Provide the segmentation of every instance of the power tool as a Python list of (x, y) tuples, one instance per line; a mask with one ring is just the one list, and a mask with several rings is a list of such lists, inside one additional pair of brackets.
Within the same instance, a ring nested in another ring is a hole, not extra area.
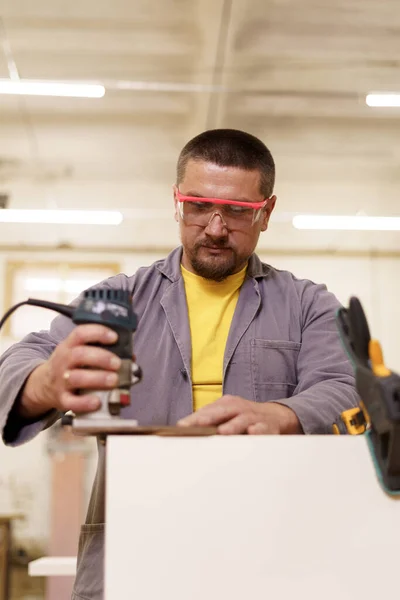
[[(400, 376), (387, 368), (384, 364), (380, 342), (371, 338), (367, 320), (360, 301), (357, 297), (351, 297), (348, 308), (340, 308), (337, 314), (337, 324), (341, 339), (355, 370), (356, 387), (361, 399), (358, 407), (343, 412), (341, 418), (348, 433), (352, 435), (366, 434), (369, 446), (379, 480), (383, 488), (390, 494), (400, 494)], [(340, 434), (338, 426), (333, 424), (333, 433)]]
[[(115, 331), (118, 335), (117, 343), (101, 346), (117, 355), (123, 362), (118, 373), (119, 379), (117, 388), (110, 390), (96, 390), (92, 392), (100, 399), (100, 406), (98, 410), (90, 413), (76, 415), (66, 414), (62, 421), (63, 425), (72, 427), (73, 432), (84, 434), (96, 434), (117, 432), (121, 433), (130, 431), (137, 425), (137, 421), (122, 418), (120, 413), (122, 408), (130, 405), (130, 388), (141, 380), (142, 374), (140, 367), (133, 360), (133, 335), (137, 328), (137, 317), (133, 310), (131, 295), (128, 291), (120, 289), (94, 288), (84, 291), (80, 301), (76, 307), (30, 298), (26, 301), (17, 304), (9, 309), (0, 322), (0, 330), (8, 317), (20, 306), (29, 305), (51, 309), (69, 318), (77, 325), (92, 323), (103, 325)], [(75, 393), (87, 393), (79, 390)], [(91, 344), (97, 346), (101, 344)]]

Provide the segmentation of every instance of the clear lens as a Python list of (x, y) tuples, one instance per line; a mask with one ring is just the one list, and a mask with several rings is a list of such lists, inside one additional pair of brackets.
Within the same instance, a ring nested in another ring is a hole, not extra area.
[(196, 225), (206, 227), (214, 213), (220, 213), (228, 227), (238, 227), (244, 228), (252, 225), (258, 218), (260, 210), (227, 204), (220, 204), (218, 205), (207, 202), (196, 201), (196, 202), (185, 201), (181, 203), (181, 216), (188, 225)]

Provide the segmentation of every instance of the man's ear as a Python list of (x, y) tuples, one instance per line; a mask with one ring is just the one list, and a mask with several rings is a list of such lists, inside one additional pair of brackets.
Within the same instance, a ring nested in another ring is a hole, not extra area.
[(272, 213), (275, 207), (275, 206), (277, 199), (276, 195), (272, 195), (268, 200), (268, 202), (264, 210), (261, 218), (262, 222), (261, 231), (266, 231), (268, 228), (269, 220)]
[(178, 189), (175, 183), (172, 187), (173, 192), (174, 204), (174, 217), (177, 223), (178, 221), (179, 223), (179, 211), (178, 202), (177, 198), (176, 193), (178, 190)]

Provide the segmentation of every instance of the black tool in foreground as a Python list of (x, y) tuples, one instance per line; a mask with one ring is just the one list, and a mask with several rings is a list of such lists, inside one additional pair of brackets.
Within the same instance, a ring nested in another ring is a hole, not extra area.
[[(381, 347), (378, 341), (371, 338), (367, 320), (360, 301), (355, 297), (351, 297), (348, 308), (340, 308), (337, 314), (337, 324), (342, 341), (351, 360), (355, 371), (357, 390), (361, 399), (359, 407), (343, 412), (342, 418), (348, 433), (354, 435), (366, 433), (369, 445), (377, 473), (382, 485), (387, 492), (393, 494), (400, 493), (400, 376), (392, 372), (384, 365)], [(334, 425), (334, 433), (339, 433), (338, 427)]]

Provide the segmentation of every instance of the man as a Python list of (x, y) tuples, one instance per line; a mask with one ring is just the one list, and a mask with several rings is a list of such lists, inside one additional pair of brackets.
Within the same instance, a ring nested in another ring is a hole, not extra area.
[[(216, 425), (221, 434), (331, 434), (334, 422), (342, 429), (340, 414), (357, 403), (352, 369), (342, 349), (335, 325), (335, 312), (340, 303), (324, 287), (262, 263), (254, 253), (261, 232), (266, 232), (276, 201), (273, 194), (275, 167), (271, 153), (260, 140), (242, 131), (220, 129), (204, 132), (189, 142), (180, 154), (174, 191), (175, 218), (179, 224), (182, 245), (166, 258), (138, 271), (134, 276), (118, 275), (103, 282), (104, 287), (129, 289), (133, 295), (133, 306), (140, 320), (135, 337), (135, 353), (144, 373), (143, 381), (132, 390), (132, 406), (125, 409), (124, 417), (138, 419), (140, 424)], [(49, 332), (33, 333), (7, 351), (1, 360), (0, 375), (1, 408), (0, 423), (6, 444), (16, 444), (27, 441), (65, 411), (84, 412), (97, 409), (98, 399), (90, 395), (90, 389), (108, 389), (116, 386), (119, 360), (105, 349), (89, 346), (89, 342), (112, 343), (116, 335), (104, 327), (93, 325), (74, 327), (65, 317), (56, 317)], [(104, 518), (103, 450), (100, 448), (100, 462), (87, 519), (80, 541), (79, 566), (75, 589), (76, 596), (101, 598), (102, 525)], [(75, 395), (77, 389), (88, 390), (87, 395)]]

